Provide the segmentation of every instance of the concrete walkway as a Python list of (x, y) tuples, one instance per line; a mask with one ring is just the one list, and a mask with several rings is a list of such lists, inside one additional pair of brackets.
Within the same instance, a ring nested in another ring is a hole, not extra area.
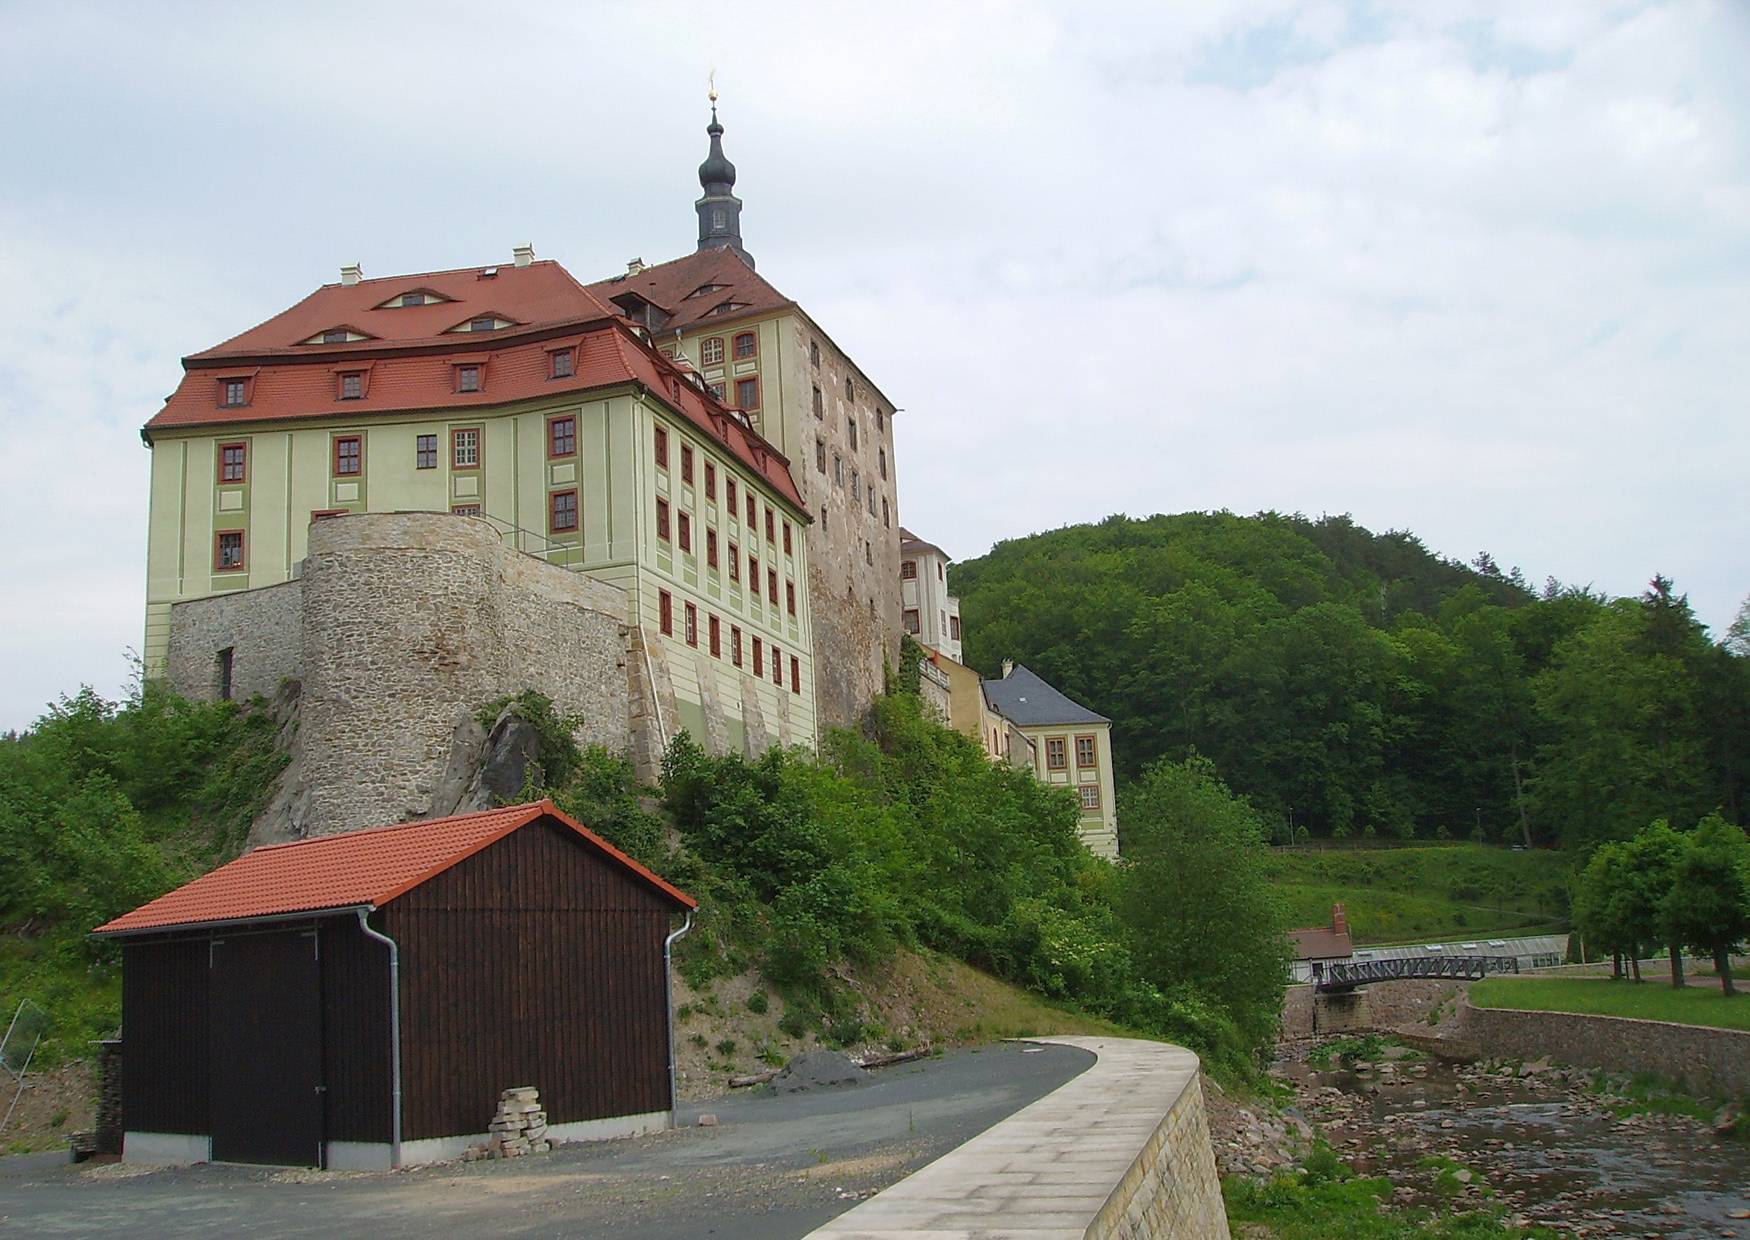
[[(1097, 1063), (1078, 1077), (809, 1235), (811, 1240), (1084, 1240), (1090, 1237), (1171, 1236), (1180, 1237), (1227, 1236), (1197, 1081), (1199, 1061), (1190, 1051), (1162, 1043), (1120, 1038), (1037, 1038), (1037, 1042), (1079, 1047), (1097, 1054)], [(1170, 1233), (1145, 1219), (1142, 1198), (1196, 1197), (1189, 1212), (1175, 1209), (1172, 1218), (1197, 1220), (1193, 1228), (1180, 1221)], [(1166, 1184), (1176, 1176), (1196, 1183)], [(1192, 1116), (1180, 1135), (1178, 1120)]]

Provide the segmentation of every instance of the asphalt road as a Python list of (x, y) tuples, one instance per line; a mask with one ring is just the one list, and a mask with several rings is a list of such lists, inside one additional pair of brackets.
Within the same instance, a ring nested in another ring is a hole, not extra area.
[(457, 1233), (515, 1237), (611, 1237), (615, 1240), (794, 1240), (1077, 1075), (1094, 1057), (1074, 1048), (1001, 1044), (878, 1071), (860, 1086), (784, 1096), (741, 1094), (682, 1109), (681, 1120), (690, 1126), (701, 1110), (718, 1116), (717, 1127), (689, 1126), (647, 1138), (568, 1146), (519, 1160), (450, 1164), (398, 1173), (345, 1173), (219, 1165), (153, 1170), (118, 1164), (78, 1167), (37, 1158), (0, 1158), (0, 1234), (45, 1237), (368, 1237), (379, 1240)]

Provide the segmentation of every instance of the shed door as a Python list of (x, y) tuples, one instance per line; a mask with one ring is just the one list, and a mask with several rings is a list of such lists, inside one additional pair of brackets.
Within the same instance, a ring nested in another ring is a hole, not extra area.
[(210, 1000), (212, 1156), (216, 1161), (321, 1166), (322, 1145), (320, 974), (315, 931), (235, 935), (212, 943)]

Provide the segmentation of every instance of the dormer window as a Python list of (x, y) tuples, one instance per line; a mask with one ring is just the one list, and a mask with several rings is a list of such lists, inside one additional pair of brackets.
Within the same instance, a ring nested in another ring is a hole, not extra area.
[(742, 303), (731, 300), (719, 304), (706, 313), (705, 317), (725, 315), (749, 308), (750, 303)]
[(456, 391), (463, 393), (473, 393), (482, 391), (481, 368), (478, 364), (465, 364), (456, 366)]
[(403, 292), (375, 307), (383, 309), (411, 307), (438, 304), (452, 299), (429, 289), (414, 289)]
[(342, 325), (328, 328), (300, 342), (305, 345), (349, 343), (364, 341), (373, 338), (349, 326)]
[(518, 325), (514, 321), (497, 314), (490, 314), (476, 316), (449, 329), (453, 333), (468, 333), (497, 331)]
[(566, 348), (549, 352), (550, 366), (550, 377), (555, 379), (573, 377), (575, 372), (575, 352), (570, 348)]
[(360, 372), (348, 372), (340, 375), (339, 384), (339, 399), (346, 400), (355, 400), (362, 399), (364, 394), (364, 375)]
[(707, 283), (700, 286), (687, 295), (687, 299), (704, 296), (727, 288), (729, 286), (715, 283)]
[(248, 404), (248, 380), (240, 378), (220, 380), (220, 406), (230, 408), (243, 407)]

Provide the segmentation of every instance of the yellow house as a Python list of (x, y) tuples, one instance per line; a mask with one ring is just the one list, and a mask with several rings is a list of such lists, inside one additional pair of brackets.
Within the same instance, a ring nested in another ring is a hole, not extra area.
[(1080, 832), (1084, 843), (1097, 855), (1115, 859), (1119, 853), (1109, 720), (1070, 699), (1027, 668), (1005, 661), (1003, 678), (983, 681), (984, 692), (992, 707), (1010, 721), (1034, 744), (1035, 775), (1045, 783), (1062, 786), (1075, 792), (1081, 808)]

